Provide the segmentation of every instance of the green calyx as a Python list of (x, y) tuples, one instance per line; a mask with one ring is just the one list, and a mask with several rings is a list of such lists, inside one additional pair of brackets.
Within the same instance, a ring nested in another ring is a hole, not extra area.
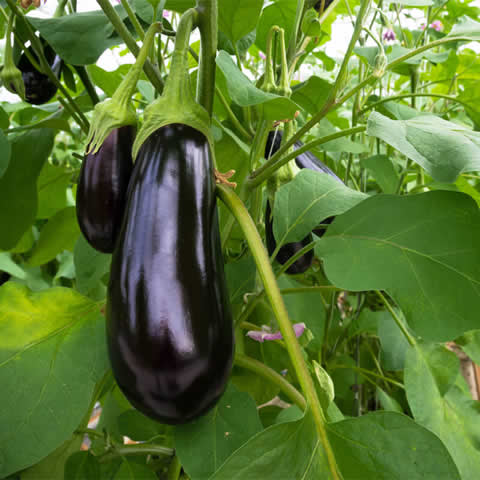
[(146, 34), (145, 39), (135, 63), (115, 92), (112, 98), (97, 104), (94, 109), (94, 114), (93, 118), (87, 139), (87, 153), (96, 153), (102, 145), (109, 134), (114, 130), (123, 126), (136, 125), (137, 122), (136, 111), (131, 101), (133, 95), (144, 64), (148, 56), (156, 33), (161, 31), (161, 23), (154, 23), (150, 27)]
[(285, 36), (284, 29), (280, 29), (279, 32), (280, 36), (281, 56), (281, 73), (278, 87), (276, 93), (282, 96), (290, 97), (292, 93), (290, 86), (290, 81), (289, 70), (287, 60), (285, 41)]
[(6, 36), (6, 44), (4, 58), (4, 66), (1, 72), (0, 77), (1, 80), (6, 89), (12, 93), (18, 94), (22, 100), (25, 100), (25, 88), (21, 71), (16, 66), (13, 60), (11, 37), (12, 36), (13, 24), (15, 16), (13, 12), (10, 14)]
[(213, 152), (213, 141), (210, 126), (210, 118), (207, 111), (199, 104), (195, 100), (190, 83), (188, 68), (188, 50), (190, 34), (197, 21), (198, 12), (193, 8), (186, 11), (182, 16), (177, 28), (175, 44), (170, 70), (162, 96), (147, 107), (144, 113), (144, 122), (136, 137), (133, 147), (133, 158), (135, 159), (142, 145), (153, 132), (162, 127), (174, 123), (185, 124), (203, 133), (208, 140)]
[(269, 31), (267, 38), (266, 49), (265, 67), (265, 71), (264, 80), (261, 89), (266, 92), (272, 93), (276, 91), (277, 87), (275, 77), (275, 67), (276, 61), (275, 56), (273, 53), (273, 46), (276, 45), (276, 39), (278, 32), (282, 29), (274, 24)]

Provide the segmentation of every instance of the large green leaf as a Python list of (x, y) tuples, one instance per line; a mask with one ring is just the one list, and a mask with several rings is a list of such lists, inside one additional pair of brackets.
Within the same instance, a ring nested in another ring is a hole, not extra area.
[(467, 396), (452, 380), (460, 375), (458, 360), (452, 360), (452, 354), (443, 345), (436, 347), (420, 345), (408, 351), (405, 370), (405, 385), (408, 402), (415, 419), (421, 424), (436, 434), (446, 446), (460, 471), (462, 480), (477, 480), (480, 469), (480, 405)]
[(0, 130), (0, 179), (7, 169), (10, 161), (11, 149), (10, 143), (9, 143), (8, 139), (3, 132), (3, 130)]
[(105, 372), (108, 364), (103, 319), (96, 304), (69, 289), (56, 288), (40, 293), (30, 293), (27, 288), (14, 283), (9, 282), (0, 288), (0, 382), (8, 395), (4, 395), (0, 412), (0, 477), (6, 477), (11, 473), (34, 464), (52, 452), (70, 437), (84, 416), (90, 403), (95, 385)]
[(293, 87), (292, 99), (312, 115), (320, 111), (325, 104), (331, 91), (332, 85), (331, 83), (324, 79), (316, 76), (311, 76), (304, 82)]
[(72, 173), (69, 169), (59, 166), (55, 166), (48, 162), (46, 162), (38, 178), (37, 184), (38, 196), (38, 208), (37, 217), (42, 219), (49, 218), (60, 210), (68, 206), (69, 200), (67, 194), (67, 190), (71, 182)]
[(306, 169), (302, 169), (293, 180), (280, 188), (275, 195), (274, 214), (274, 233), (277, 243), (281, 244), (301, 240), (326, 218), (343, 213), (368, 197), (365, 194), (351, 189), (330, 175)]
[(231, 383), (217, 406), (206, 415), (188, 424), (176, 427), (175, 438), (176, 450), (184, 469), (192, 480), (199, 480), (208, 479), (233, 452), (262, 429), (255, 403), (249, 395), (238, 391)]
[(113, 480), (158, 480), (158, 478), (154, 471), (150, 469), (145, 465), (140, 464), (130, 460), (124, 459), (124, 460), (119, 469), (113, 478)]
[(316, 254), (324, 259), (324, 267), (328, 278), (334, 285), (351, 291), (386, 289), (401, 307), (408, 322), (416, 333), (427, 339), (442, 341), (452, 339), (478, 326), (477, 310), (480, 302), (480, 213), (474, 201), (466, 195), (456, 192), (436, 191), (417, 195), (405, 196), (379, 195), (366, 200), (335, 220), (329, 227), (326, 234), (316, 245)]
[(8, 250), (14, 247), (27, 229), (35, 220), (37, 209), (37, 193), (36, 182), (39, 174), (53, 147), (54, 134), (52, 130), (46, 129), (35, 129), (11, 139), (12, 155), (7, 170), (0, 179), (0, 249)]
[(432, 433), (416, 423), (410, 418), (402, 414), (391, 412), (376, 412), (328, 425), (328, 434), (340, 468), (345, 479), (366, 480), (437, 480), (441, 479), (460, 480), (460, 476), (454, 462), (442, 442)]
[(454, 183), (460, 173), (480, 170), (480, 133), (472, 131), (460, 125), (442, 119), (433, 115), (422, 115), (406, 120), (392, 120), (377, 112), (373, 112), (368, 119), (367, 134), (381, 139), (420, 165), (437, 181), (449, 183)]
[(76, 216), (76, 210), (74, 206), (64, 208), (55, 214), (47, 223), (41, 231), (39, 239), (32, 252), (32, 255), (27, 263), (32, 266), (38, 266), (44, 264), (53, 259), (60, 253), (65, 250), (72, 250), (80, 234), (80, 230), (78, 224)]
[(265, 92), (257, 88), (239, 69), (227, 52), (221, 51), (218, 55), (216, 61), (226, 78), (229, 95), (236, 104), (243, 107), (261, 105), (267, 119), (273, 120), (293, 118), (298, 107), (292, 100), (270, 93)]
[[(56, 18), (27, 17), (30, 23), (53, 48), (60, 57), (68, 63), (74, 65), (85, 65), (95, 63), (102, 53), (109, 47), (123, 42), (114, 32), (114, 27), (101, 10), (71, 14)], [(122, 6), (116, 6), (115, 9), (122, 19), (128, 17)]]
[(234, 44), (243, 37), (255, 29), (259, 15), (263, 5), (263, 0), (245, 0), (238, 2), (227, 0), (219, 0), (218, 4), (219, 28)]
[(393, 163), (387, 155), (376, 155), (361, 160), (361, 165), (369, 171), (374, 177), (376, 181), (384, 193), (391, 194), (396, 193), (400, 179)]
[(480, 41), (480, 23), (468, 17), (463, 17), (452, 29), (448, 35), (449, 36), (458, 37), (456, 36), (466, 37), (474, 41)]

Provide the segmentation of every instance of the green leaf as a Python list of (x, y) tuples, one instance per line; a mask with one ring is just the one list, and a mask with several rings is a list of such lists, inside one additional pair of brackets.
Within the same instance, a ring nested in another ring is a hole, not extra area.
[(64, 475), (58, 480), (98, 480), (101, 478), (100, 469), (100, 464), (94, 455), (88, 451), (78, 451), (72, 454), (68, 459), (65, 465)]
[(187, 474), (194, 480), (208, 479), (220, 466), (229, 455), (262, 429), (255, 403), (249, 395), (238, 391), (231, 383), (218, 404), (206, 415), (188, 424), (176, 427), (175, 436), (175, 447), (181, 463)]
[(375, 156), (369, 157), (360, 161), (361, 165), (369, 171), (384, 193), (391, 194), (395, 193), (399, 184), (399, 176), (393, 163), (387, 155), (376, 155)]
[(403, 413), (403, 410), (401, 406), (394, 398), (390, 396), (382, 389), (377, 385), (376, 390), (380, 404), (385, 411), (391, 411), (399, 413)]
[(80, 293), (87, 295), (98, 288), (101, 279), (105, 274), (109, 272), (111, 260), (111, 255), (99, 252), (89, 245), (83, 235), (80, 235), (74, 249), (74, 261), (76, 272), (76, 278), (77, 280), (76, 287)]
[(455, 24), (450, 32), (447, 36), (455, 37), (459, 36), (468, 38), (474, 41), (480, 40), (480, 23), (468, 17), (463, 17), (459, 22)]
[(452, 339), (478, 326), (477, 308), (480, 304), (480, 248), (480, 213), (471, 197), (455, 192), (437, 191), (409, 196), (378, 195), (368, 199), (335, 219), (315, 248), (317, 255), (324, 259), (324, 269), (329, 280), (340, 288), (353, 291), (386, 290), (398, 303), (414, 331), (424, 338), (439, 341)]
[(320, 111), (325, 104), (331, 91), (332, 85), (331, 83), (324, 79), (316, 76), (311, 76), (304, 82), (293, 87), (292, 100), (295, 102), (312, 115)]
[[(382, 347), (381, 356), (381, 363), (386, 370), (398, 371), (404, 368), (405, 357), (407, 352), (410, 347), (409, 343), (389, 312), (386, 311), (372, 313), (378, 317), (378, 328), (377, 326), (378, 335)], [(403, 320), (403, 315), (400, 311), (396, 310), (397, 315)]]
[(67, 168), (59, 166), (55, 166), (48, 162), (46, 162), (39, 175), (37, 183), (38, 195), (38, 207), (37, 218), (44, 219), (49, 218), (60, 210), (68, 206), (69, 202), (67, 194), (67, 190), (71, 182), (72, 173)]
[(70, 437), (86, 414), (96, 384), (106, 371), (108, 363), (106, 352), (104, 322), (97, 305), (71, 290), (63, 288), (54, 288), (42, 293), (30, 293), (26, 287), (10, 282), (0, 287), (0, 381), (4, 389), (9, 392), (3, 399), (0, 411), (0, 478), (38, 462), (52, 452)]
[[(78, 435), (74, 435), (52, 453), (36, 464), (21, 473), (21, 480), (41, 480), (45, 479), (52, 480), (69, 480), (74, 478), (77, 480), (82, 480), (80, 477), (64, 476), (65, 464), (68, 460), (71, 454), (79, 451), (82, 441), (82, 436)], [(96, 480), (93, 476), (91, 480)]]
[(21, 279), (26, 279), (26, 272), (16, 263), (12, 259), (10, 253), (6, 252), (0, 252), (0, 271), (9, 273), (12, 276)]
[(107, 96), (112, 97), (114, 93), (132, 66), (131, 64), (123, 64), (113, 71), (107, 71), (95, 65), (89, 65), (87, 69), (95, 85), (103, 90)]
[(457, 480), (461, 479), (455, 464), (444, 445), (433, 433), (414, 422), (411, 418), (401, 414), (392, 412), (376, 412), (328, 425), (328, 435), (335, 453), (338, 464), (345, 479), (366, 480), (408, 480), (442, 479)]
[(218, 26), (221, 31), (226, 34), (233, 44), (249, 33), (254, 30), (263, 5), (263, 0), (244, 0), (240, 2), (236, 2), (229, 0), (219, 0), (218, 7), (219, 22)]
[[(404, 376), (406, 392), (409, 405), (416, 421), (436, 434), (444, 443), (460, 471), (462, 480), (476, 480), (480, 469), (480, 452), (478, 448), (480, 440), (480, 405), (464, 394), (457, 385), (452, 385), (451, 379), (460, 375), (458, 360), (453, 364), (452, 355), (443, 345), (436, 347), (419, 345), (408, 352)], [(440, 366), (444, 371), (440, 376), (438, 372)]]
[(480, 330), (474, 330), (467, 332), (459, 338), (454, 341), (462, 347), (462, 349), (475, 364), (480, 365)]
[(9, 143), (8, 139), (3, 132), (3, 130), (0, 130), (0, 178), (3, 176), (7, 169), (10, 161), (11, 149), (10, 143)]
[(55, 258), (55, 256), (65, 250), (72, 250), (80, 234), (80, 230), (77, 222), (76, 213), (76, 209), (72, 206), (59, 211), (52, 217), (41, 231), (39, 239), (32, 252), (32, 255), (28, 261), (29, 266), (40, 266)]
[(255, 436), (235, 451), (208, 480), (235, 480), (258, 479), (267, 480), (290, 479), (316, 480), (330, 478), (326, 458), (317, 436), (315, 426), (311, 414), (307, 413), (302, 419), (295, 421), (289, 421), (271, 426)]
[[(55, 51), (65, 62), (74, 65), (86, 65), (95, 63), (103, 52), (110, 47), (123, 42), (114, 32), (114, 27), (101, 10), (78, 13), (72, 13), (68, 15), (56, 18), (42, 18), (28, 16), (28, 20)], [(127, 17), (125, 10), (120, 5), (114, 8), (123, 20)]]
[(113, 480), (159, 480), (153, 470), (149, 469), (147, 466), (131, 461), (125, 459), (121, 465), (119, 469), (113, 478)]
[(374, 111), (368, 119), (367, 134), (381, 139), (420, 165), (437, 181), (449, 183), (454, 183), (460, 173), (480, 170), (480, 133), (472, 131), (460, 125), (442, 119), (433, 115), (421, 115), (408, 120), (392, 120)]
[(36, 182), (39, 174), (53, 147), (54, 134), (52, 130), (46, 129), (37, 129), (25, 133), (11, 139), (12, 152), (11, 157), (14, 161), (10, 162), (6, 172), (0, 179), (0, 232), (0, 249), (7, 250), (13, 248), (36, 218), (37, 206), (37, 193)]
[(118, 430), (124, 435), (135, 441), (149, 441), (164, 433), (166, 428), (171, 428), (147, 417), (135, 409), (130, 409), (120, 414), (118, 418)]
[(195, 0), (167, 0), (165, 5), (165, 9), (170, 10), (172, 10), (176, 12), (182, 13), (188, 9), (191, 8), (195, 6)]
[(292, 100), (270, 93), (264, 92), (256, 87), (239, 69), (227, 52), (221, 50), (216, 59), (217, 64), (226, 78), (228, 91), (233, 102), (242, 107), (262, 105), (266, 118), (270, 120), (293, 118), (299, 107)]
[(302, 169), (293, 180), (280, 188), (275, 195), (274, 214), (274, 234), (279, 244), (287, 243), (301, 240), (324, 220), (328, 217), (341, 214), (366, 198), (366, 194), (350, 189), (330, 175), (306, 169)]

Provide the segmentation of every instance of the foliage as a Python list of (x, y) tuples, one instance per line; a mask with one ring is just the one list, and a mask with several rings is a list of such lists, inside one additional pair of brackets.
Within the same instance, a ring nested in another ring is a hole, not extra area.
[[(36, 2), (25, 11), (15, 0), (0, 1), (0, 32), (4, 38), (11, 12), (15, 17), (12, 52), (15, 62), (31, 43), (43, 74), (49, 69), (38, 50), (42, 37), (64, 61), (56, 98), (35, 107), (21, 100), (0, 102), (0, 377), (4, 391), (0, 405), (0, 479), (227, 479), (449, 479), (476, 480), (480, 471), (480, 408), (461, 374), (458, 359), (444, 344), (454, 341), (474, 360), (480, 363), (480, 133), (480, 57), (477, 53), (480, 36), (479, 10), (472, 1), (401, 0), (397, 2), (337, 1), (124, 0), (110, 10), (102, 0), (98, 11), (76, 13), (77, 0), (66, 1), (66, 10), (50, 18), (31, 15)], [(210, 132), (219, 173), (235, 169), (236, 197), (226, 185), (219, 186), (219, 209), (225, 267), (236, 331), (236, 360), (226, 392), (212, 411), (188, 424), (172, 427), (151, 420), (130, 406), (111, 376), (106, 349), (104, 311), (111, 256), (95, 251), (80, 234), (75, 214), (77, 180), (96, 103), (110, 99), (132, 67), (127, 61), (113, 71), (102, 70), (97, 61), (107, 49), (139, 56), (137, 43), (154, 19), (162, 19), (162, 27), (132, 97), (138, 120), (159, 95), (171, 69), (174, 34), (182, 13), (196, 4), (200, 13), (201, 42), (191, 39), (190, 84), (198, 87), (197, 99), (212, 116)], [(302, 275), (287, 276), (285, 266), (266, 256), (264, 214), (267, 197), (273, 208), (273, 230), (278, 248), (317, 232), (307, 248), (315, 252), (314, 264)], [(299, 140), (339, 177), (294, 167), (292, 145)], [(336, 59), (325, 46), (341, 20), (346, 23), (355, 24), (346, 54)], [(265, 154), (266, 135), (282, 128), (283, 145), (273, 156)], [(93, 411), (102, 408), (98, 424), (88, 423)], [(297, 340), (291, 324), (301, 324)], [(215, 57), (207, 52), (218, 43)]]

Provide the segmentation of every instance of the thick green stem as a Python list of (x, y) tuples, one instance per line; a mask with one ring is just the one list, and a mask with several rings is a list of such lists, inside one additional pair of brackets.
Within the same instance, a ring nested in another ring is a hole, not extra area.
[(101, 463), (105, 463), (124, 456), (155, 455), (170, 456), (174, 456), (174, 450), (170, 448), (165, 447), (154, 444), (142, 443), (143, 444), (138, 444), (115, 446), (114, 450), (98, 457), (98, 461)]
[[(109, 0), (97, 0), (97, 2), (118, 33), (134, 56), (137, 57), (140, 50), (135, 40), (130, 33), (112, 5), (110, 4)], [(147, 60), (144, 65), (144, 71), (151, 82), (158, 92), (162, 92), (164, 84), (159, 71), (153, 66), (149, 60)], [(13, 0), (6, 0), (9, 1)]]
[(139, 38), (143, 41), (145, 37), (145, 33), (143, 29), (129, 3), (128, 0), (121, 0), (121, 3), (127, 13), (127, 14), (135, 29)]
[(218, 13), (217, 0), (197, 0), (196, 8), (199, 14), (198, 19), (198, 24), (200, 32), (201, 42), (200, 61), (197, 88), (197, 102), (204, 107), (211, 117), (213, 110), (213, 103), (215, 92), (215, 77), (216, 65), (215, 60), (217, 47), (218, 25)]
[(395, 311), (386, 298), (380, 291), (376, 291), (377, 296), (381, 299), (392, 316), (395, 322), (404, 335), (408, 342), (412, 347), (416, 346), (416, 341), (414, 337), (409, 333), (406, 327), (403, 322)]
[(235, 356), (235, 365), (251, 371), (274, 384), (294, 403), (299, 406), (302, 410), (306, 410), (306, 402), (302, 394), (281, 375), (266, 365), (248, 356), (237, 353)]
[(177, 456), (174, 456), (168, 470), (167, 475), (167, 480), (178, 480), (181, 472), (182, 466)]
[(332, 479), (339, 480), (341, 475), (336, 464), (336, 460), (325, 429), (325, 418), (311, 377), (304, 359), (303, 354), (295, 334), (273, 272), (270, 264), (268, 255), (253, 221), (244, 205), (236, 194), (230, 189), (223, 185), (217, 185), (217, 191), (219, 196), (234, 216), (242, 229), (256, 263), (258, 271), (285, 342), (288, 353), (312, 414), (322, 445), (326, 455)]
[(90, 127), (89, 123), (85, 123), (82, 119), (72, 107), (72, 105), (63, 98), (61, 96), (57, 96), (59, 102), (63, 107), (71, 116), (82, 130), (83, 130), (85, 134), (88, 134)]
[(67, 3), (67, 0), (59, 0), (58, 5), (55, 11), (53, 16), (54, 18), (58, 18), (64, 15), (65, 11), (65, 7)]
[(225, 109), (230, 120), (235, 128), (239, 134), (245, 140), (250, 142), (252, 139), (251, 135), (247, 132), (234, 113), (230, 107), (224, 96), (218, 86), (215, 86), (215, 93)]
[[(367, 130), (365, 126), (358, 126), (353, 128), (344, 130), (321, 138), (308, 143), (297, 149), (292, 152), (288, 153), (283, 157), (278, 153), (285, 148), (280, 148), (266, 163), (252, 173), (248, 182), (249, 188), (254, 188), (258, 186), (270, 177), (276, 170), (301, 154), (321, 144), (343, 137)], [(290, 139), (285, 145), (291, 144), (292, 140)], [(298, 133), (291, 138), (297, 137)]]
[(291, 35), (289, 43), (287, 57), (289, 66), (294, 60), (296, 56), (297, 50), (296, 52), (297, 45), (298, 35), (300, 28), (301, 21), (303, 16), (305, 5), (305, 0), (297, 0), (296, 12)]

